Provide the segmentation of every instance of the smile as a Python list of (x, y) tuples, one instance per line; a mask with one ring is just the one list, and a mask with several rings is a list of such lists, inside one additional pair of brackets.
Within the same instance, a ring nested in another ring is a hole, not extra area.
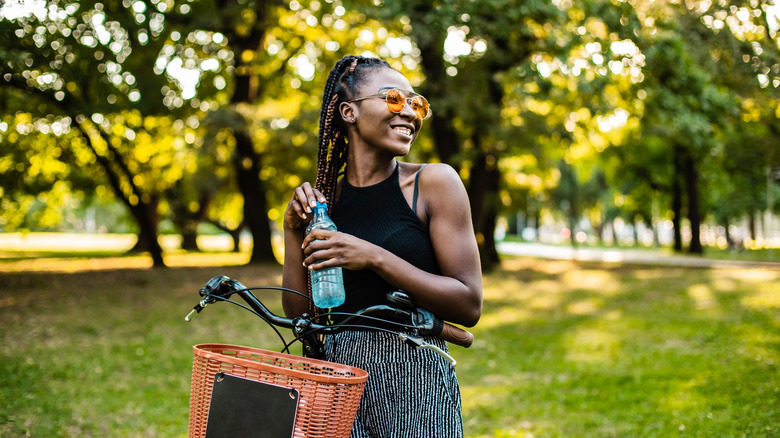
[(394, 131), (406, 136), (411, 136), (412, 132), (412, 130), (408, 128), (402, 127), (396, 127), (392, 129), (394, 130)]

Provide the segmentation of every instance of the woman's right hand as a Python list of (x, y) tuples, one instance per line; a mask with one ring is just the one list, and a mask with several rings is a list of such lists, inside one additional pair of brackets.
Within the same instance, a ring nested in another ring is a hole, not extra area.
[(303, 228), (310, 222), (313, 209), (316, 205), (317, 201), (322, 202), (326, 202), (325, 196), (318, 190), (312, 187), (309, 182), (305, 182), (295, 189), (285, 212), (283, 221), (284, 227), (290, 230), (298, 230)]

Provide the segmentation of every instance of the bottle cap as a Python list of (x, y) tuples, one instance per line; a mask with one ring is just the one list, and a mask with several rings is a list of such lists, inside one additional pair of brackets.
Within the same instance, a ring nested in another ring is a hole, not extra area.
[(320, 208), (325, 209), (327, 208), (327, 204), (323, 202), (317, 201), (317, 204), (315, 208)]

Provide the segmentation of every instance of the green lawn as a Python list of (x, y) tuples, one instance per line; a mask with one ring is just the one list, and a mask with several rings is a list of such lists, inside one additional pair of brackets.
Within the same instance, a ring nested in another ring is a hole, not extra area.
[[(477, 340), (471, 349), (453, 348), (462, 389), (467, 437), (742, 437), (780, 436), (780, 269), (713, 269), (608, 265), (517, 258), (505, 260), (503, 268), (485, 276), (485, 305), (483, 318), (473, 330)], [(183, 318), (197, 301), (197, 291), (212, 275), (225, 274), (250, 285), (279, 285), (280, 266), (208, 266), (210, 259), (226, 264), (242, 262), (230, 256), (178, 255), (171, 269), (146, 269), (142, 258), (97, 258), (0, 261), (0, 321), (3, 325), (0, 362), (0, 437), (142, 437), (186, 437), (192, 344), (207, 342), (232, 343), (279, 350), (281, 342), (260, 320), (231, 305), (212, 305), (188, 324)], [(263, 295), (278, 309), (278, 293)]]

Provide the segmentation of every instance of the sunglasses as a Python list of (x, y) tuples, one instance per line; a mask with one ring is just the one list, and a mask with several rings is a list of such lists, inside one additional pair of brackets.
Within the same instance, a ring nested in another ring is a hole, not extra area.
[(410, 107), (418, 118), (422, 120), (427, 119), (431, 114), (430, 106), (427, 100), (421, 95), (393, 88), (381, 93), (362, 97), (350, 100), (347, 102), (355, 102), (374, 97), (382, 97), (386, 102), (388, 109), (392, 112), (397, 114), (403, 111), (404, 107), (408, 103)]

